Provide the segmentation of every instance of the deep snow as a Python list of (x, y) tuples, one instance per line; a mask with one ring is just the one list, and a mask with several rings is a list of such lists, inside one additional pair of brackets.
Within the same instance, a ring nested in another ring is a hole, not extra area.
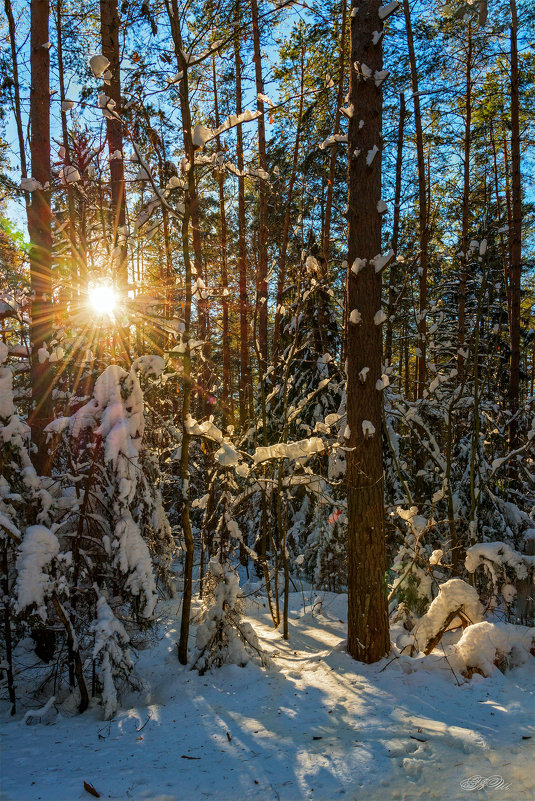
[[(21, 713), (10, 721), (5, 712), (1, 729), (2, 777), (1, 798), (5, 801), (71, 801), (91, 798), (82, 785), (86, 780), (105, 798), (156, 801), (198, 801), (202, 799), (284, 801), (352, 799), (447, 799), (453, 801), (480, 798), (516, 800), (535, 798), (534, 742), (535, 736), (533, 663), (484, 679), (478, 676), (458, 686), (439, 650), (422, 660), (393, 659), (369, 667), (353, 661), (344, 651), (346, 597), (322, 593), (323, 602), (303, 613), (303, 596), (292, 594), (289, 644), (272, 628), (265, 608), (248, 603), (248, 615), (273, 663), (272, 668), (226, 666), (204, 676), (178, 665), (175, 651), (179, 625), (177, 601), (159, 605), (162, 622), (156, 643), (139, 653), (137, 672), (147, 682), (147, 691), (123, 698), (123, 709), (106, 723), (98, 706), (81, 716), (69, 713), (66, 706), (48, 712), (41, 723), (26, 724)], [(490, 782), (482, 789), (468, 789), (460, 783), (476, 775)]]

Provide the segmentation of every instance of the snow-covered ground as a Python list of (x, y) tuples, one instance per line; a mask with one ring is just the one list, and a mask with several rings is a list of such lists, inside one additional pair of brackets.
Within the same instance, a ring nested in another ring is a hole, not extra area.
[(535, 798), (534, 742), (535, 736), (533, 663), (484, 679), (478, 676), (458, 686), (450, 668), (438, 651), (423, 660), (393, 659), (368, 667), (354, 661), (343, 650), (346, 597), (324, 593), (322, 604), (303, 613), (301, 594), (293, 594), (289, 643), (272, 629), (266, 610), (249, 605), (248, 614), (274, 664), (266, 670), (251, 664), (244, 668), (228, 666), (203, 676), (179, 666), (175, 653), (178, 634), (177, 603), (161, 605), (162, 625), (157, 643), (139, 653), (137, 669), (150, 689), (122, 700), (125, 708), (107, 723), (98, 706), (81, 716), (51, 709), (42, 722), (31, 725), (4, 715), (1, 731), (2, 781), (0, 796), (4, 801), (70, 801), (90, 798), (83, 781), (93, 786), (102, 798), (156, 801), (198, 801), (202, 799), (282, 801), (357, 799), (458, 799), (483, 798), (516, 801)]

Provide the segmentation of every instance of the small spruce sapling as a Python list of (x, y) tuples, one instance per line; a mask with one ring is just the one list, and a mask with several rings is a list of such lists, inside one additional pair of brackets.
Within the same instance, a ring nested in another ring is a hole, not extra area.
[(194, 666), (201, 675), (211, 668), (230, 663), (244, 667), (255, 653), (265, 664), (256, 635), (251, 625), (242, 619), (243, 605), (238, 575), (229, 563), (221, 563), (217, 557), (213, 557), (210, 562), (205, 585), (206, 608), (201, 622), (197, 629), (196, 642), (197, 651)]

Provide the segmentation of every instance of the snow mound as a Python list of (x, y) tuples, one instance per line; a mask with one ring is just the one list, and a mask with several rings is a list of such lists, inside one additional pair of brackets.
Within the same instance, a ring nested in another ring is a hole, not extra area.
[(461, 638), (454, 648), (460, 672), (470, 677), (475, 673), (479, 673), (487, 677), (508, 659), (512, 665), (517, 666), (526, 662), (535, 655), (535, 628), (504, 623), (493, 623), (485, 621), (466, 628)]

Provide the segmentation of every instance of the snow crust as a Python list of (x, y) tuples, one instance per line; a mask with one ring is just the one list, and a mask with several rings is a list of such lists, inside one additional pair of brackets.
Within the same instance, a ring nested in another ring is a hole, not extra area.
[[(290, 592), (290, 642), (273, 629), (264, 596), (246, 598), (245, 620), (252, 624), (274, 667), (265, 670), (250, 662), (243, 668), (231, 664), (203, 675), (177, 664), (176, 643), (179, 620), (176, 601), (161, 604), (163, 624), (151, 647), (139, 652), (136, 670), (146, 690), (128, 695), (106, 725), (93, 707), (80, 717), (57, 699), (45, 721), (22, 725), (23, 708), (13, 720), (6, 707), (0, 728), (3, 763), (2, 791), (7, 801), (39, 798), (43, 801), (70, 801), (87, 796), (82, 782), (91, 783), (101, 796), (136, 801), (198, 801), (202, 798), (238, 801), (298, 801), (346, 799), (432, 801), (465, 801), (472, 797), (518, 801), (535, 797), (532, 751), (535, 689), (533, 659), (504, 673), (494, 668), (488, 678), (465, 679), (450, 657), (456, 676), (441, 652), (411, 660), (395, 647), (391, 657), (371, 666), (354, 661), (345, 651), (347, 595)], [(475, 776), (501, 776), (502, 788), (470, 793), (460, 784)], [(392, 639), (408, 635), (401, 625), (392, 629)]]

